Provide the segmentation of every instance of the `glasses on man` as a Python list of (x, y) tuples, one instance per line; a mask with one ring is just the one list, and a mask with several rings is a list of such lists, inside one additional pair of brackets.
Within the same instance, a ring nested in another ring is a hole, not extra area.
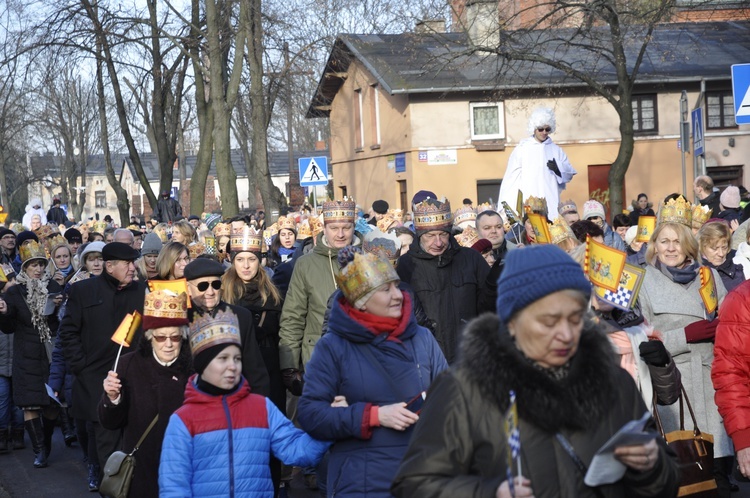
[(168, 338), (172, 343), (176, 343), (181, 341), (182, 337), (179, 333), (174, 335), (164, 336), (158, 335), (154, 335), (153, 338), (156, 342), (161, 343), (165, 342)]
[(550, 133), (551, 131), (551, 127), (538, 127), (537, 130), (539, 132), (545, 132)]
[(210, 286), (215, 290), (219, 290), (221, 287), (221, 280), (215, 280), (210, 282), (206, 281), (201, 282), (197, 284), (195, 284), (196, 288), (201, 292), (204, 292), (208, 290), (209, 286)]

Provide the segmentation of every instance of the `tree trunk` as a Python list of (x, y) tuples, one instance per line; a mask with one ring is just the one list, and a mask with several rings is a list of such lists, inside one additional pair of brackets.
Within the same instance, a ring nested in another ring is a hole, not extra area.
[(247, 121), (246, 110), (246, 100), (240, 99), (237, 105), (237, 117), (235, 130), (242, 154), (247, 176), (248, 188), (248, 209), (252, 211), (256, 210), (257, 206), (256, 197), (257, 186), (255, 173), (256, 169), (250, 149), (251, 137), (247, 134), (250, 127)]
[(620, 117), (620, 130), (621, 140), (616, 159), (612, 164), (608, 175), (609, 185), (610, 212), (612, 217), (622, 212), (625, 201), (622, 197), (622, 191), (625, 184), (625, 176), (634, 152), (634, 124), (632, 110), (631, 95), (629, 91), (622, 91), (618, 112)]

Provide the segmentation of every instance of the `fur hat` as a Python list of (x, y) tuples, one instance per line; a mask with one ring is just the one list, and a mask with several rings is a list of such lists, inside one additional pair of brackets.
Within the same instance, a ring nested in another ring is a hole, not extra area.
[(726, 208), (732, 209), (740, 208), (740, 192), (738, 187), (734, 186), (727, 186), (720, 196), (720, 204)]

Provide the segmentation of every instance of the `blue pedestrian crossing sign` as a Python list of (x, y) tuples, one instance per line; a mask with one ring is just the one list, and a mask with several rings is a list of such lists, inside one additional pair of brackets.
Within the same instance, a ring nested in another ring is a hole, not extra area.
[(735, 109), (735, 120), (737, 125), (750, 124), (750, 64), (736, 64), (731, 66), (732, 78), (733, 98)]
[(323, 156), (319, 157), (299, 158), (298, 163), (299, 167), (300, 181), (300, 186), (317, 186), (326, 185), (329, 183), (327, 162), (327, 158)]
[(693, 151), (694, 156), (698, 156), (704, 154), (704, 136), (703, 113), (703, 108), (698, 108), (693, 110), (691, 114), (692, 120)]

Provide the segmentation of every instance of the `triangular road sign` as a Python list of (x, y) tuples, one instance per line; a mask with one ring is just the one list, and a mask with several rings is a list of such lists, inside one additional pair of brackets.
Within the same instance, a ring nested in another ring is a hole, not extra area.
[(750, 86), (746, 90), (744, 97), (741, 102), (736, 114), (737, 117), (746, 116), (750, 116)]

